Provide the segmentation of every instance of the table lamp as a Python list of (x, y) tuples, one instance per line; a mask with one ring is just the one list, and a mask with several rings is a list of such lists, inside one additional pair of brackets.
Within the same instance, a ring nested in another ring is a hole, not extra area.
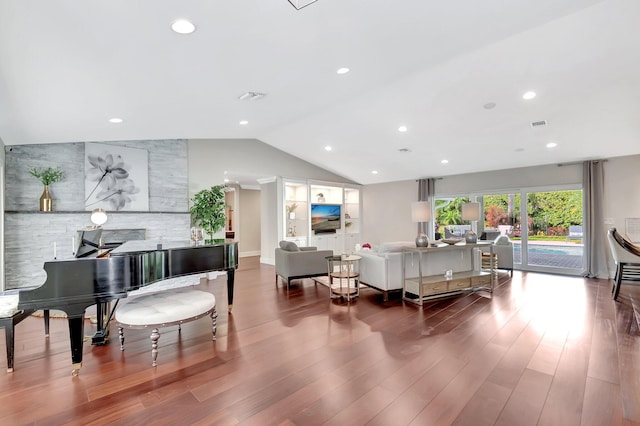
[(107, 220), (107, 215), (105, 211), (101, 208), (97, 208), (92, 211), (92, 212), (90, 217), (91, 221), (94, 225), (94, 228), (100, 228)]
[[(472, 228), (473, 226), (473, 222), (480, 220), (480, 203), (474, 202), (462, 204), (462, 220), (468, 221), (472, 222)], [(465, 241), (468, 243), (477, 243), (477, 234), (471, 229), (465, 233)]]
[(411, 216), (413, 222), (419, 223), (418, 229), (419, 227), (418, 235), (416, 239), (416, 247), (429, 247), (429, 242), (428, 237), (424, 231), (423, 223), (431, 221), (431, 206), (429, 202), (425, 201), (418, 201), (416, 202), (412, 202), (411, 207)]

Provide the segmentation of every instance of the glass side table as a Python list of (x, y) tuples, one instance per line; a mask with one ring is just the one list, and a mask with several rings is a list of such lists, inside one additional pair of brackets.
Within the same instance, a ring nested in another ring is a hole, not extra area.
[(361, 255), (343, 255), (327, 256), (328, 274), (330, 294), (330, 298), (345, 298), (349, 301), (359, 296), (359, 262)]

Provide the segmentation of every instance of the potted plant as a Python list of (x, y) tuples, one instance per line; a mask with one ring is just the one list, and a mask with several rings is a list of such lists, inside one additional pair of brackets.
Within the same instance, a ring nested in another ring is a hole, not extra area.
[(295, 219), (295, 209), (296, 209), (298, 205), (296, 203), (292, 203), (292, 204), (286, 206), (287, 211), (289, 219)]
[(224, 228), (226, 221), (225, 209), (226, 209), (225, 197), (228, 187), (224, 185), (211, 186), (211, 188), (199, 191), (192, 199), (192, 206), (190, 209), (193, 225), (203, 227), (212, 240), (214, 234)]
[(49, 192), (49, 185), (64, 180), (64, 172), (58, 167), (55, 168), (49, 167), (42, 169), (33, 167), (29, 169), (29, 173), (41, 181), (44, 186), (44, 190), (40, 200), (40, 211), (53, 211), (53, 205), (52, 198)]

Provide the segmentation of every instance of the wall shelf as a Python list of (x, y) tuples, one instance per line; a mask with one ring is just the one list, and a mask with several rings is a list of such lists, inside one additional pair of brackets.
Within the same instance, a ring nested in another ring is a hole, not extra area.
[[(284, 239), (311, 246), (316, 246), (320, 250), (332, 250), (337, 253), (353, 251), (361, 233), (361, 221), (360, 186), (341, 183), (280, 178), (279, 211), (279, 239)], [(341, 204), (340, 228), (335, 233), (315, 234), (311, 228), (311, 204)], [(288, 213), (288, 209), (292, 204), (296, 204), (293, 220)], [(291, 235), (290, 231), (295, 225), (295, 235)], [(319, 201), (320, 193), (324, 201)], [(350, 226), (345, 226), (348, 221)]]

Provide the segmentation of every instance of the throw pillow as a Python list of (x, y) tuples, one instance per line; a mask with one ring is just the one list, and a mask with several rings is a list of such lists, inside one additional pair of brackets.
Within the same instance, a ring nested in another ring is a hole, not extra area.
[(508, 245), (510, 244), (510, 240), (508, 236), (506, 235), (500, 235), (494, 240), (494, 244), (497, 245)]
[(385, 253), (402, 252), (404, 247), (410, 247), (415, 245), (414, 243), (405, 241), (400, 241), (396, 242), (386, 242), (381, 244), (378, 249), (378, 253)]
[(301, 250), (299, 248), (294, 242), (288, 241), (281, 241), (279, 244), (280, 248), (286, 251), (296, 252)]

